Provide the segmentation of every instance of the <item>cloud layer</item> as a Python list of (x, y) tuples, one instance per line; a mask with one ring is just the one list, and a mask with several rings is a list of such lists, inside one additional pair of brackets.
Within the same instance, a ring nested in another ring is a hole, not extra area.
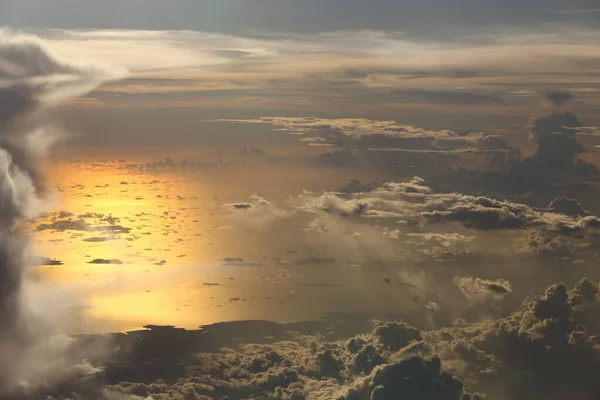
[[(129, 80), (105, 86), (93, 95), (101, 104), (170, 107), (198, 105), (223, 109), (302, 110), (305, 114), (324, 111), (330, 114), (359, 113), (377, 119), (400, 113), (422, 115), (427, 109), (442, 115), (455, 113), (524, 116), (541, 110), (538, 100), (540, 96), (552, 107), (568, 105), (575, 98), (582, 113), (590, 117), (598, 106), (594, 94), (597, 89), (594, 77), (598, 63), (599, 45), (595, 31), (566, 29), (554, 34), (536, 32), (500, 33), (483, 36), (462, 36), (453, 44), (430, 39), (416, 40), (394, 31), (338, 31), (316, 34), (247, 37), (196, 31), (89, 30), (85, 31), (51, 30), (44, 31), (46, 45), (65, 59), (89, 60), (97, 65), (113, 65), (136, 73)], [(436, 126), (444, 125), (434, 120)]]
[[(81, 396), (103, 399), (211, 399), (266, 397), (281, 399), (393, 399), (397, 398), (455, 400), (495, 398), (521, 400), (538, 397), (557, 400), (567, 397), (582, 400), (596, 397), (599, 389), (596, 379), (600, 366), (597, 338), (598, 326), (593, 323), (593, 313), (598, 311), (598, 285), (583, 278), (570, 291), (564, 284), (553, 284), (543, 293), (526, 298), (517, 310), (497, 319), (473, 323), (458, 320), (441, 329), (418, 329), (401, 321), (371, 323), (371, 328), (354, 335), (334, 333), (344, 326), (343, 320), (314, 323), (281, 324), (253, 321), (210, 325), (199, 331), (186, 331), (168, 327), (155, 327), (106, 338), (99, 336), (79, 339), (128, 349), (126, 353), (117, 349), (117, 357), (124, 357), (118, 362), (109, 362), (104, 370), (85, 382), (74, 379), (58, 388), (40, 392), (61, 400)], [(315, 329), (320, 329), (328, 336), (315, 335)]]

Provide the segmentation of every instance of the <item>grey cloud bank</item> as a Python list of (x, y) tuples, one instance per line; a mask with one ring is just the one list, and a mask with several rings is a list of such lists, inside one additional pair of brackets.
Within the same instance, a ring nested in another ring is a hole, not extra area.
[(82, 68), (64, 63), (54, 58), (37, 38), (0, 30), (0, 130), (0, 191), (0, 351), (3, 355), (0, 365), (0, 397), (11, 396), (13, 392), (30, 391), (51, 384), (71, 374), (93, 373), (95, 368), (78, 360), (70, 351), (71, 339), (62, 333), (60, 324), (62, 310), (48, 308), (43, 316), (37, 311), (45, 295), (53, 296), (25, 278), (25, 270), (39, 262), (30, 252), (29, 238), (18, 229), (18, 224), (45, 211), (52, 197), (43, 175), (44, 157), (50, 147), (59, 137), (45, 118), (44, 112), (49, 103), (84, 93), (96, 87), (111, 76), (111, 71), (102, 71), (93, 67)]

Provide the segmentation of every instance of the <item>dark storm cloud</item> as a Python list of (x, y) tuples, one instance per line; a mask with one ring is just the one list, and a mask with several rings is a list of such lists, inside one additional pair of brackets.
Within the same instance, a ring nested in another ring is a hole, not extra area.
[(577, 117), (571, 113), (554, 113), (549, 116), (530, 119), (529, 123), (527, 127), (532, 136), (533, 140), (538, 143), (538, 149), (535, 156), (536, 160), (543, 166), (549, 168), (559, 168), (572, 165), (577, 155), (584, 151), (583, 147), (577, 140), (575, 128), (581, 127), (583, 125)]
[(462, 165), (457, 169), (448, 169), (446, 173), (439, 171), (429, 176), (433, 186), (447, 190), (457, 190), (472, 194), (485, 193), (507, 198), (539, 207), (543, 207), (555, 200), (549, 207), (559, 213), (575, 216), (589, 215), (583, 207), (597, 214), (600, 210), (597, 206), (600, 195), (597, 184), (600, 179), (600, 173), (598, 168), (585, 153), (592, 153), (593, 140), (599, 128), (591, 126), (584, 126), (577, 116), (571, 113), (554, 113), (549, 115), (531, 118), (525, 127), (531, 140), (537, 147), (532, 156), (523, 158), (520, 154), (507, 152), (510, 156), (497, 157), (498, 152), (475, 167), (465, 165), (465, 159), (461, 160)]
[(573, 100), (575, 97), (571, 91), (565, 91), (558, 90), (554, 91), (546, 91), (542, 93), (544, 100), (551, 105), (556, 107), (560, 107), (564, 106)]

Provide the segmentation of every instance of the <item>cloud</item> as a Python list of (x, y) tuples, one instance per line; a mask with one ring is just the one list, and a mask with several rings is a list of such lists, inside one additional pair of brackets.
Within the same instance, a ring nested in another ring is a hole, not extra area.
[(111, 264), (116, 265), (120, 265), (124, 263), (120, 260), (116, 259), (107, 259), (97, 258), (99, 259), (94, 259), (88, 262), (88, 264), (92, 264), (109, 265)]
[[(548, 207), (538, 208), (523, 203), (483, 196), (476, 196), (453, 192), (434, 192), (423, 179), (416, 177), (410, 180), (381, 183), (363, 191), (311, 193), (306, 192), (293, 201), (296, 211), (313, 219), (306, 229), (306, 240), (321, 257), (334, 257), (343, 262), (396, 262), (403, 260), (410, 263), (430, 261), (471, 265), (484, 260), (480, 257), (513, 257), (517, 255), (538, 255), (548, 259), (579, 260), (593, 260), (600, 237), (600, 219), (584, 210), (576, 201), (557, 198)], [(503, 245), (493, 245), (494, 241)]]
[(597, 213), (596, 200), (600, 195), (592, 183), (598, 180), (600, 176), (598, 166), (593, 163), (592, 146), (598, 128), (591, 126), (584, 126), (577, 116), (571, 113), (555, 113), (546, 116), (531, 118), (525, 128), (529, 133), (531, 141), (537, 145), (535, 152), (530, 156), (523, 158), (520, 153), (511, 151), (490, 153), (488, 158), (480, 158), (476, 164), (468, 164), (468, 157), (461, 157), (454, 168), (448, 164), (445, 169), (420, 165), (420, 170), (427, 169), (426, 173), (431, 185), (453, 191), (460, 191), (472, 194), (485, 194), (500, 198), (506, 198), (538, 206), (556, 200), (558, 194), (565, 198), (559, 207), (571, 207), (570, 211), (563, 208), (560, 212), (579, 212), (576, 205), (566, 206), (567, 201), (580, 203), (593, 213)]
[[(416, 39), (399, 32), (389, 31), (349, 30), (308, 34), (252, 35), (240, 36), (198, 31), (74, 30), (37, 29), (44, 37), (44, 44), (64, 60), (83, 60), (91, 64), (130, 71), (134, 75), (123, 81), (104, 85), (88, 97), (63, 106), (81, 108), (81, 104), (97, 104), (106, 112), (121, 106), (162, 107), (199, 107), (242, 110), (255, 109), (258, 115), (268, 112), (296, 111), (290, 115), (309, 115), (324, 111), (329, 115), (344, 115), (360, 106), (361, 114), (376, 119), (398, 115), (399, 110), (440, 126), (445, 126), (439, 119), (460, 113), (469, 118), (459, 127), (482, 126), (476, 115), (498, 118), (509, 115), (521, 118), (539, 110), (534, 93), (561, 93), (566, 86), (592, 114), (597, 106), (589, 89), (594, 89), (598, 49), (597, 31), (562, 27), (550, 31), (534, 29), (516, 32), (503, 30), (485, 35), (462, 35), (451, 41), (430, 36)], [(430, 112), (437, 113), (436, 118), (427, 118)], [(558, 82), (553, 76), (562, 76)]]
[(118, 225), (90, 225), (81, 218), (76, 220), (71, 219), (57, 220), (50, 223), (44, 223), (37, 225), (36, 230), (39, 231), (51, 230), (56, 231), (87, 231), (89, 232), (98, 231), (110, 233), (129, 233), (132, 229)]
[(383, 148), (431, 149), (460, 148), (485, 148), (492, 136), (483, 133), (475, 132), (463, 134), (448, 130), (437, 130), (420, 128), (415, 126), (400, 124), (394, 121), (388, 121), (361, 119), (329, 119), (309, 117), (302, 118), (280, 117), (263, 117), (258, 119), (240, 120), (219, 120), (220, 122), (266, 124), (295, 136), (304, 144), (320, 146), (326, 145), (340, 147), (372, 149)]
[(463, 383), (449, 374), (442, 370), (440, 358), (425, 359), (417, 357), (412, 357), (392, 364), (388, 364), (377, 368), (371, 375), (364, 380), (362, 387), (357, 390), (350, 390), (348, 394), (340, 398), (344, 400), (355, 399), (367, 399), (380, 400), (400, 398), (408, 398), (418, 400), (423, 400), (435, 398), (442, 400), (478, 400), (483, 398), (478, 395), (472, 397), (464, 392)]
[(279, 208), (274, 204), (259, 196), (250, 196), (250, 202), (244, 203), (234, 203), (225, 205), (222, 207), (228, 215), (229, 218), (244, 227), (255, 229), (264, 229), (276, 221), (282, 219), (292, 217), (292, 212)]
[[(39, 38), (16, 33), (0, 28), (0, 249), (0, 348), (5, 357), (0, 363), (0, 396), (10, 395), (23, 389), (33, 390), (40, 385), (50, 385), (78, 369), (83, 372), (84, 366), (69, 353), (70, 339), (61, 334), (61, 312), (52, 308), (43, 298), (44, 289), (24, 278), (24, 273), (30, 262), (28, 237), (16, 228), (17, 224), (45, 212), (51, 198), (43, 172), (43, 161), (46, 152), (61, 135), (45, 119), (50, 105), (88, 92), (108, 80), (120, 76), (118, 71), (101, 69), (93, 65), (76, 65), (57, 58)], [(36, 311), (36, 300), (49, 308), (43, 314)]]
[(41, 257), (39, 261), (40, 263), (40, 265), (51, 266), (56, 266), (63, 265), (63, 262), (59, 260), (53, 259), (51, 258)]
[(577, 200), (560, 196), (550, 202), (547, 208), (550, 212), (558, 213), (573, 217), (577, 217), (590, 216), (589, 212), (583, 209), (581, 205)]
[(566, 105), (574, 99), (575, 97), (573, 93), (569, 91), (563, 90), (556, 90), (554, 91), (546, 91), (542, 93), (544, 100), (550, 105), (556, 107), (561, 107)]
[(111, 237), (89, 237), (91, 238), (86, 238), (82, 240), (86, 242), (96, 243), (103, 242), (115, 239)]
[(412, 342), (417, 342), (422, 340), (420, 333), (417, 329), (401, 322), (379, 322), (381, 323), (376, 323), (373, 329), (372, 334), (381, 345), (392, 351), (397, 351), (407, 346)]
[[(554, 284), (542, 293), (527, 297), (516, 310), (502, 317), (473, 323), (458, 321), (436, 329), (419, 329), (400, 321), (366, 323), (357, 334), (344, 329), (357, 324), (357, 317), (324, 321), (296, 322), (287, 324), (261, 321), (243, 321), (214, 324), (192, 332), (171, 327), (148, 326), (143, 330), (115, 335), (88, 335), (76, 339), (91, 343), (98, 342), (114, 350), (118, 360), (104, 360), (102, 373), (98, 373), (90, 364), (60, 387), (42, 389), (32, 394), (31, 399), (50, 396), (59, 400), (89, 397), (107, 400), (113, 399), (232, 398), (265, 397), (287, 399), (380, 399), (397, 398), (454, 400), (496, 398), (527, 399), (532, 398), (563, 399), (566, 393), (574, 399), (593, 399), (598, 391), (597, 376), (600, 366), (597, 335), (598, 327), (593, 321), (598, 310), (599, 285), (583, 278), (570, 291), (564, 284)], [(479, 289), (506, 282), (487, 282), (480, 279)], [(82, 356), (94, 361), (98, 357), (83, 351)], [(440, 314), (439, 307), (429, 308)]]
[(577, 155), (584, 151), (583, 146), (577, 141), (576, 132), (573, 128), (577, 128), (583, 125), (577, 117), (571, 113), (552, 113), (551, 115), (537, 118), (531, 118), (527, 127), (534, 141), (538, 143), (538, 148), (535, 157), (536, 161), (545, 168), (562, 168), (573, 164)]
[(464, 296), (471, 301), (476, 301), (499, 300), (512, 291), (512, 286), (508, 281), (501, 279), (493, 281), (470, 277), (471, 276), (458, 276), (453, 279), (453, 282), (459, 289)]
[(93, 227), (85, 222), (83, 219), (75, 220), (63, 220), (55, 221), (51, 223), (47, 224), (40, 224), (35, 228), (39, 231), (49, 230), (62, 231), (66, 231), (70, 230), (77, 231), (89, 231), (93, 230)]
[(536, 393), (537, 398), (560, 399), (566, 393), (575, 398), (588, 398), (597, 395), (598, 387), (594, 377), (600, 367), (598, 349), (595, 343), (595, 328), (589, 333), (582, 322), (587, 318), (579, 310), (586, 307), (597, 310), (598, 286), (584, 278), (570, 291), (562, 284), (555, 284), (548, 288), (543, 295), (536, 295), (524, 301), (520, 309), (505, 318), (454, 328), (450, 328), (424, 335), (426, 340), (433, 344), (432, 350), (439, 354), (446, 353), (449, 357), (441, 357), (450, 362), (451, 357), (462, 361), (462, 377), (471, 379), (480, 387), (487, 386), (486, 394), (493, 396), (501, 394), (514, 398), (526, 398), (525, 392)]
[(310, 212), (321, 212), (346, 218), (356, 217), (369, 218), (385, 218), (408, 224), (456, 222), (468, 228), (483, 230), (505, 229), (510, 230), (532, 227), (546, 226), (554, 230), (573, 229), (592, 227), (596, 217), (578, 218), (536, 209), (526, 205), (503, 200), (499, 200), (481, 196), (464, 195), (459, 193), (436, 193), (418, 176), (411, 180), (400, 182), (391, 182), (385, 183), (369, 192), (363, 192), (347, 194), (328, 192), (318, 195), (304, 194), (299, 199), (298, 209)]

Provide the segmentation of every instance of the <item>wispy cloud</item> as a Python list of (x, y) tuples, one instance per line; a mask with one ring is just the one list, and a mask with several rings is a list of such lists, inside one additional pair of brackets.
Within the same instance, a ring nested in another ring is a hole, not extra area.
[[(369, 113), (384, 109), (392, 110), (400, 104), (404, 110), (418, 110), (428, 106), (437, 107), (436, 111), (447, 113), (459, 107), (465, 111), (512, 114), (520, 112), (529, 114), (540, 107), (536, 94), (564, 91), (577, 92), (577, 102), (591, 110), (600, 107), (594, 91), (600, 87), (600, 33), (595, 30), (577, 30), (557, 25), (552, 31), (506, 32), (477, 36), (458, 37), (452, 41), (414, 40), (399, 32), (369, 31), (347, 31), (310, 34), (288, 34), (247, 37), (196, 31), (151, 31), (117, 30), (83, 31), (49, 30), (43, 32), (45, 46), (65, 59), (75, 58), (103, 66), (119, 67), (131, 73), (129, 79), (100, 88), (96, 97), (107, 104), (168, 105), (175, 106), (244, 107), (265, 109), (278, 105), (283, 108), (363, 111)], [(517, 95), (529, 91), (533, 96)], [(125, 95), (115, 99), (114, 94)]]
[(275, 130), (280, 130), (299, 137), (299, 141), (309, 145), (318, 146), (336, 146), (378, 149), (387, 149), (399, 147), (436, 149), (457, 147), (464, 148), (489, 148), (495, 140), (496, 136), (478, 132), (462, 134), (449, 130), (426, 129), (412, 125), (400, 124), (394, 121), (359, 119), (332, 119), (309, 117), (298, 118), (290, 117), (263, 117), (256, 119), (248, 119), (244, 120), (226, 119), (218, 120), (222, 122), (257, 124), (265, 124), (273, 126)]

